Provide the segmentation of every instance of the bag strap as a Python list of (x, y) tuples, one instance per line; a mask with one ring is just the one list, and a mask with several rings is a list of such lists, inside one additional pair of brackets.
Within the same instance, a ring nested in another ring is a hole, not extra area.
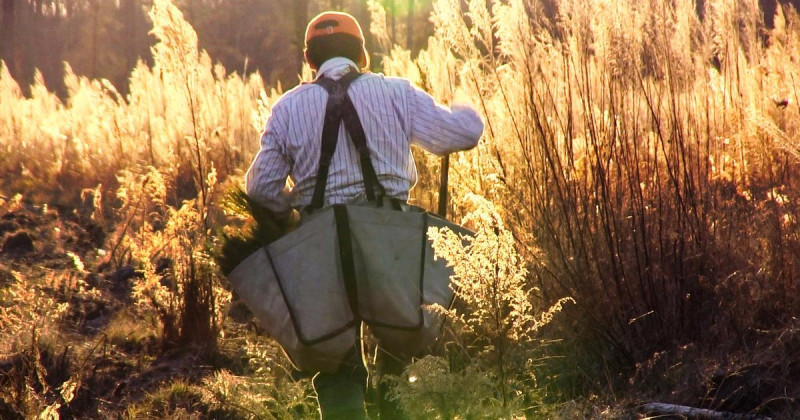
[[(386, 192), (384, 188), (380, 183), (370, 157), (370, 150), (368, 149), (366, 135), (359, 117), (353, 104), (349, 97), (346, 97), (342, 107), (342, 118), (346, 128), (350, 135), (352, 141), (358, 152), (361, 166), (362, 176), (364, 180), (365, 190), (368, 201), (375, 201), (377, 198), (378, 202), (382, 204), (382, 199), (386, 196)], [(377, 190), (377, 196), (376, 195), (375, 190)]]
[(305, 209), (309, 212), (322, 208), (324, 204), (324, 197), (330, 166), (338, 141), (338, 130), (343, 121), (359, 155), (366, 193), (368, 201), (376, 201), (375, 189), (379, 190), (377, 199), (381, 200), (386, 195), (385, 190), (378, 180), (375, 170), (370, 158), (370, 153), (366, 143), (366, 135), (354, 106), (347, 93), (350, 84), (362, 74), (356, 71), (351, 71), (336, 81), (326, 77), (321, 77), (313, 82), (323, 87), (329, 93), (326, 109), (322, 134), (321, 151), (315, 186), (311, 202)]

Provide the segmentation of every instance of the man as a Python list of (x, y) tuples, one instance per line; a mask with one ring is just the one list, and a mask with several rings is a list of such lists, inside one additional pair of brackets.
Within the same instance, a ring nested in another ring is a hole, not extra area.
[[(380, 74), (364, 73), (352, 81), (346, 91), (352, 103), (364, 132), (370, 161), (377, 179), (388, 198), (406, 202), (418, 175), (409, 146), (416, 145), (436, 155), (442, 155), (475, 147), (483, 131), (483, 121), (471, 107), (454, 106), (450, 109), (438, 105), (430, 95), (415, 87), (407, 79), (386, 77)], [(325, 175), (319, 169), (328, 91), (319, 83), (302, 84), (288, 92), (275, 104), (260, 142), (261, 147), (246, 175), (246, 192), (258, 203), (279, 215), (288, 216), (294, 208), (302, 211), (312, 204), (317, 178)], [(360, 25), (350, 14), (326, 11), (312, 19), (307, 28), (305, 57), (318, 78), (336, 80), (368, 68), (369, 62)], [(365, 418), (364, 397), (367, 376), (362, 359), (361, 343), (355, 343), (351, 354), (336, 373), (319, 373), (313, 380), (323, 418)], [(346, 127), (343, 123), (338, 130), (338, 138), (327, 172), (322, 207), (366, 201), (369, 194), (365, 188), (363, 163)], [(294, 183), (292, 190), (285, 188), (287, 177), (291, 177)], [(391, 416), (384, 409), (392, 404), (381, 406), (381, 418)]]

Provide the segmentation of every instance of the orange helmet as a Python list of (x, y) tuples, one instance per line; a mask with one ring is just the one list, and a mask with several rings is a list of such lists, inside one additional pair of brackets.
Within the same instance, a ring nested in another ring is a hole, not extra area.
[(361, 42), (362, 56), (357, 64), (363, 68), (368, 67), (368, 54), (366, 49), (364, 36), (361, 27), (355, 18), (349, 13), (328, 11), (320, 13), (310, 21), (307, 27), (305, 35), (305, 45), (308, 49), (309, 41), (315, 38), (338, 34), (342, 34), (352, 36)]

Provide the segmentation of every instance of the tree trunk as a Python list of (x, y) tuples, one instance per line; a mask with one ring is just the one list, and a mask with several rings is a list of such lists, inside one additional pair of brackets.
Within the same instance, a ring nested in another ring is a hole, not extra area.
[(193, 0), (188, 0), (187, 11), (188, 19), (187, 19), (189, 23), (193, 25), (197, 23), (195, 22), (194, 17), (194, 4)]
[[(130, 74), (130, 70), (135, 66), (139, 51), (136, 33), (137, 15), (136, 4), (137, 0), (122, 0), (120, 4), (120, 13), (123, 24), (125, 64), (126, 74)], [(123, 80), (119, 80), (117, 85), (121, 90), (123, 94), (128, 94), (128, 87), (127, 76)]]
[(724, 412), (707, 409), (703, 409), (686, 406), (663, 403), (656, 402), (652, 402), (643, 405), (641, 409), (646, 415), (663, 416), (675, 416), (679, 418), (689, 418), (716, 419), (722, 420), (727, 419), (736, 419), (747, 420), (764, 419), (765, 417), (753, 414), (745, 414)]
[(14, 0), (3, 0), (2, 5), (2, 27), (0, 27), (0, 59), (4, 60), (6, 65), (9, 70), (15, 69), (14, 65), (15, 35), (15, 4)]
[(408, 5), (407, 28), (407, 40), (406, 44), (409, 51), (414, 52), (414, 8), (415, 4), (414, 0), (408, 0)]
[(365, 40), (365, 44), (367, 52), (370, 56), (370, 63), (372, 63), (373, 40), (370, 27), (371, 21), (368, 6), (366, 1), (359, 1), (358, 3), (359, 5), (357, 18), (362, 28), (364, 34)]
[(388, 12), (390, 16), (390, 33), (392, 45), (396, 43), (396, 0), (389, 0), (388, 7), (389, 8)]
[(295, 28), (295, 44), (298, 50), (298, 69), (297, 74), (300, 74), (302, 70), (302, 66), (304, 59), (303, 51), (305, 42), (305, 31), (308, 20), (308, 0), (295, 0), (293, 3), (293, 13)]
[(91, 58), (91, 78), (97, 78), (97, 62), (98, 48), (99, 14), (99, 9), (100, 7), (99, 0), (94, 0), (92, 4), (93, 17), (92, 24)]

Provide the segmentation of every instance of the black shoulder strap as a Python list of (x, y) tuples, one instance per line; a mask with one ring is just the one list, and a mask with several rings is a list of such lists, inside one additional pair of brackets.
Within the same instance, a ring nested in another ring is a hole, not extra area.
[[(360, 160), (362, 175), (364, 181), (366, 197), (369, 201), (382, 200), (386, 193), (384, 188), (380, 183), (370, 157), (370, 152), (367, 145), (367, 141), (363, 126), (352, 102), (347, 96), (342, 106), (342, 118), (346, 128), (350, 135), (352, 141), (358, 152)], [(374, 190), (377, 190), (377, 197)]]
[(335, 151), (338, 140), (338, 132), (342, 120), (359, 154), (366, 195), (368, 200), (372, 201), (376, 199), (375, 191), (377, 187), (379, 199), (385, 196), (385, 190), (379, 182), (370, 158), (366, 142), (366, 136), (357, 113), (347, 93), (349, 85), (362, 74), (356, 71), (351, 71), (337, 81), (324, 77), (318, 78), (314, 83), (324, 87), (329, 94), (323, 126), (320, 159), (316, 181), (311, 203), (305, 209), (311, 211), (321, 208), (324, 204), (324, 195), (331, 161)]

